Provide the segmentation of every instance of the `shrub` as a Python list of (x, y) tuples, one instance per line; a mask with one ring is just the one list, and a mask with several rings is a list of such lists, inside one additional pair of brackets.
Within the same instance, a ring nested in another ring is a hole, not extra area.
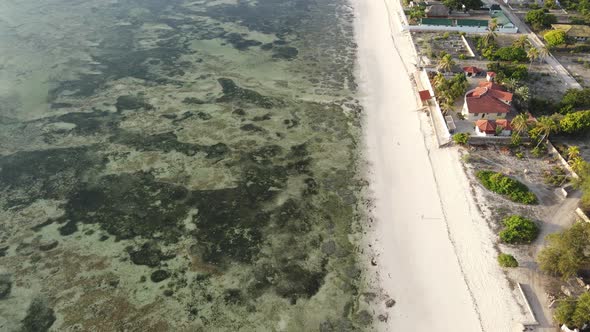
[(537, 225), (532, 221), (521, 216), (514, 215), (509, 217), (508, 217), (503, 220), (504, 228), (499, 234), (502, 241), (509, 244), (530, 243), (537, 237), (539, 230)]
[(585, 292), (577, 298), (569, 297), (559, 302), (554, 314), (554, 319), (560, 324), (565, 324), (570, 328), (581, 328), (585, 325), (590, 323), (590, 293)]
[(528, 204), (537, 204), (537, 198), (525, 185), (518, 181), (499, 173), (491, 171), (480, 171), (475, 175), (485, 188), (491, 191), (505, 196), (509, 199), (514, 202)]
[(458, 133), (454, 135), (453, 136), (453, 141), (458, 144), (463, 145), (467, 144), (468, 141), (470, 136), (468, 133)]
[(545, 171), (543, 176), (545, 184), (551, 185), (555, 187), (557, 187), (564, 183), (568, 178), (566, 173), (564, 169), (563, 168), (558, 166), (555, 166), (550, 170)]
[(590, 243), (590, 223), (583, 222), (579, 222), (560, 233), (549, 234), (546, 238), (546, 245), (538, 254), (537, 259), (540, 269), (544, 271), (562, 276), (566, 279), (576, 274), (580, 268), (590, 263), (590, 254), (587, 249), (587, 244)]
[(522, 48), (518, 47), (506, 46), (508, 47), (502, 47), (497, 50), (493, 56), (497, 59), (507, 61), (514, 61), (521, 62), (527, 60), (527, 55), (526, 51)]
[(528, 12), (525, 16), (525, 22), (531, 24), (534, 30), (540, 30), (545, 27), (549, 27), (549, 26), (557, 21), (555, 16), (547, 13), (546, 9), (536, 9)]
[(551, 30), (544, 34), (543, 38), (544, 38), (548, 45), (548, 46), (553, 47), (561, 45), (566, 43), (566, 35), (564, 31), (560, 30)]
[(501, 267), (506, 267), (511, 268), (518, 267), (518, 263), (516, 259), (512, 255), (503, 253), (500, 253), (498, 257), (498, 262)]
[(577, 112), (569, 113), (564, 116), (559, 122), (560, 127), (562, 131), (567, 134), (574, 134), (586, 131), (590, 128), (590, 111), (579, 111)]
[(545, 155), (547, 151), (547, 149), (545, 145), (543, 144), (541, 144), (535, 147), (531, 150), (531, 154), (535, 157), (539, 158)]

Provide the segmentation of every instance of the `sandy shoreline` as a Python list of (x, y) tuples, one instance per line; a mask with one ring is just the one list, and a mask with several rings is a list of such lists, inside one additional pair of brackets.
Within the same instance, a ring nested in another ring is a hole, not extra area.
[(399, 28), (399, 16), (395, 13), (388, 15), (386, 10), (400, 8), (396, 0), (355, 0), (353, 4), (356, 12), (356, 37), (359, 48), (357, 73), (360, 86), (360, 97), (366, 112), (365, 132), (371, 196), (375, 199), (374, 215), (377, 221), (372, 246), (378, 256), (378, 276), (380, 287), (398, 302), (382, 328), (392, 331), (425, 331), (434, 329), (440, 331), (511, 331), (526, 318), (496, 260), (497, 253), (493, 246), (493, 234), (478, 211), (474, 200), (470, 195), (468, 180), (462, 169), (456, 148), (437, 149), (428, 118), (418, 112), (415, 94), (406, 69), (413, 66), (415, 53), (409, 39)]

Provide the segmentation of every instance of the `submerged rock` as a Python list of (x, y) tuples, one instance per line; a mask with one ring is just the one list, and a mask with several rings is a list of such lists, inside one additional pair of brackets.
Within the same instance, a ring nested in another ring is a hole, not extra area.
[(167, 271), (163, 270), (156, 270), (151, 274), (150, 278), (152, 282), (157, 283), (167, 279), (172, 275)]
[(11, 292), (12, 287), (12, 283), (9, 275), (0, 275), (0, 300), (5, 298), (9, 296)]
[(43, 332), (48, 331), (51, 326), (52, 326), (56, 319), (53, 309), (48, 307), (46, 301), (39, 298), (35, 298), (31, 303), (28, 309), (26, 317), (22, 320), (22, 332)]
[[(147, 242), (138, 250), (129, 252), (129, 255), (132, 262), (137, 265), (145, 265), (150, 267), (154, 267), (159, 266), (161, 261), (173, 258), (173, 256), (168, 256), (164, 255), (157, 245), (151, 242)], [(162, 272), (168, 272), (159, 270), (155, 272), (162, 271), (156, 274), (162, 276)]]
[(256, 91), (239, 87), (233, 80), (226, 78), (219, 78), (218, 81), (222, 88), (223, 96), (217, 99), (218, 102), (241, 102), (253, 104), (265, 108), (270, 108), (283, 105), (283, 102), (276, 98), (264, 96)]

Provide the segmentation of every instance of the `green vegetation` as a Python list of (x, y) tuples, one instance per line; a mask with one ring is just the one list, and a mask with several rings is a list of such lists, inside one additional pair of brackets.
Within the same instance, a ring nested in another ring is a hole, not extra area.
[(453, 141), (457, 144), (463, 145), (467, 144), (468, 141), (470, 136), (468, 133), (458, 133), (454, 135), (453, 136)]
[(577, 298), (569, 297), (559, 302), (554, 314), (554, 320), (561, 324), (566, 324), (570, 329), (575, 328), (581, 328), (586, 324), (590, 324), (590, 293), (586, 292)]
[(465, 10), (475, 9), (479, 8), (483, 6), (482, 0), (443, 0), (443, 4), (449, 8), (450, 9), (460, 10), (462, 9), (462, 5), (465, 5)]
[(580, 110), (590, 108), (590, 88), (584, 88), (582, 89), (568, 89), (562, 98), (561, 102), (559, 104), (559, 113), (564, 114), (570, 113), (576, 110)]
[(409, 9), (408, 16), (410, 20), (415, 22), (426, 16), (425, 11), (425, 7), (423, 6), (415, 6)]
[(438, 73), (437, 75), (432, 78), (432, 84), (433, 86), (443, 113), (447, 113), (448, 111), (452, 110), (455, 100), (465, 94), (467, 87), (467, 80), (464, 74), (457, 74), (449, 80), (445, 78), (442, 74)]
[(518, 267), (518, 261), (512, 255), (503, 253), (500, 253), (498, 257), (498, 262), (501, 267), (513, 268)]
[(521, 216), (514, 215), (508, 217), (503, 220), (504, 228), (499, 235), (502, 241), (506, 243), (512, 244), (531, 243), (537, 236), (539, 232), (538, 226), (532, 221)]
[(451, 71), (452, 67), (456, 64), (455, 63), (450, 54), (448, 54), (444, 53), (439, 61), (437, 68), (439, 71), (446, 72)]
[(534, 30), (538, 31), (548, 27), (552, 24), (558, 22), (555, 16), (551, 14), (550, 15), (546, 9), (535, 9), (537, 10), (532, 10), (528, 12), (525, 16), (525, 22), (530, 24)]
[(526, 65), (522, 64), (514, 65), (516, 64), (501, 64), (497, 62), (493, 62), (487, 64), (487, 70), (490, 71), (497, 72), (496, 81), (501, 83), (507, 79), (513, 79), (517, 81), (521, 81), (525, 80), (528, 76), (528, 69)]
[(551, 30), (544, 34), (543, 38), (544, 38), (547, 43), (549, 47), (554, 47), (565, 44), (566, 42), (566, 34), (564, 31), (560, 30)]
[(484, 170), (477, 172), (476, 176), (485, 188), (491, 191), (505, 196), (509, 199), (514, 202), (526, 204), (537, 204), (537, 198), (525, 185), (518, 181), (497, 172), (489, 171)]
[(587, 131), (590, 129), (590, 111), (580, 111), (566, 114), (559, 122), (560, 128), (563, 133), (570, 134), (575, 134)]
[(565, 171), (562, 167), (556, 166), (555, 166), (550, 170), (546, 170), (543, 175), (544, 180), (545, 184), (547, 184), (556, 187), (560, 186), (564, 183), (569, 179)]
[(575, 275), (581, 268), (590, 264), (590, 223), (579, 222), (560, 233), (549, 234), (546, 238), (547, 246), (542, 249), (537, 258), (540, 268), (546, 272), (561, 276), (565, 279)]
[(496, 50), (493, 57), (493, 60), (499, 60), (515, 62), (522, 62), (527, 60), (527, 53), (524, 49), (519, 47), (508, 46), (506, 47), (502, 47)]

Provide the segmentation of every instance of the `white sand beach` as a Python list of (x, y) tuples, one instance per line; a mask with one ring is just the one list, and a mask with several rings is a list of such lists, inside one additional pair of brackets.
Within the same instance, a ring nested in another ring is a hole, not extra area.
[(479, 212), (471, 195), (468, 180), (462, 169), (456, 148), (437, 148), (427, 116), (417, 111), (417, 100), (406, 68), (414, 70), (413, 48), (406, 34), (401, 32), (398, 14), (388, 15), (387, 7), (400, 9), (395, 0), (355, 0), (357, 42), (359, 47), (358, 74), (361, 92), (360, 97), (366, 112), (365, 135), (372, 198), (376, 201), (372, 212), (376, 220), (373, 248), (377, 255), (379, 281), (383, 291), (396, 300), (396, 305), (390, 310), (386, 325), (388, 331), (514, 331), (518, 324), (528, 319), (496, 261), (497, 253), (493, 246), (494, 236)]

